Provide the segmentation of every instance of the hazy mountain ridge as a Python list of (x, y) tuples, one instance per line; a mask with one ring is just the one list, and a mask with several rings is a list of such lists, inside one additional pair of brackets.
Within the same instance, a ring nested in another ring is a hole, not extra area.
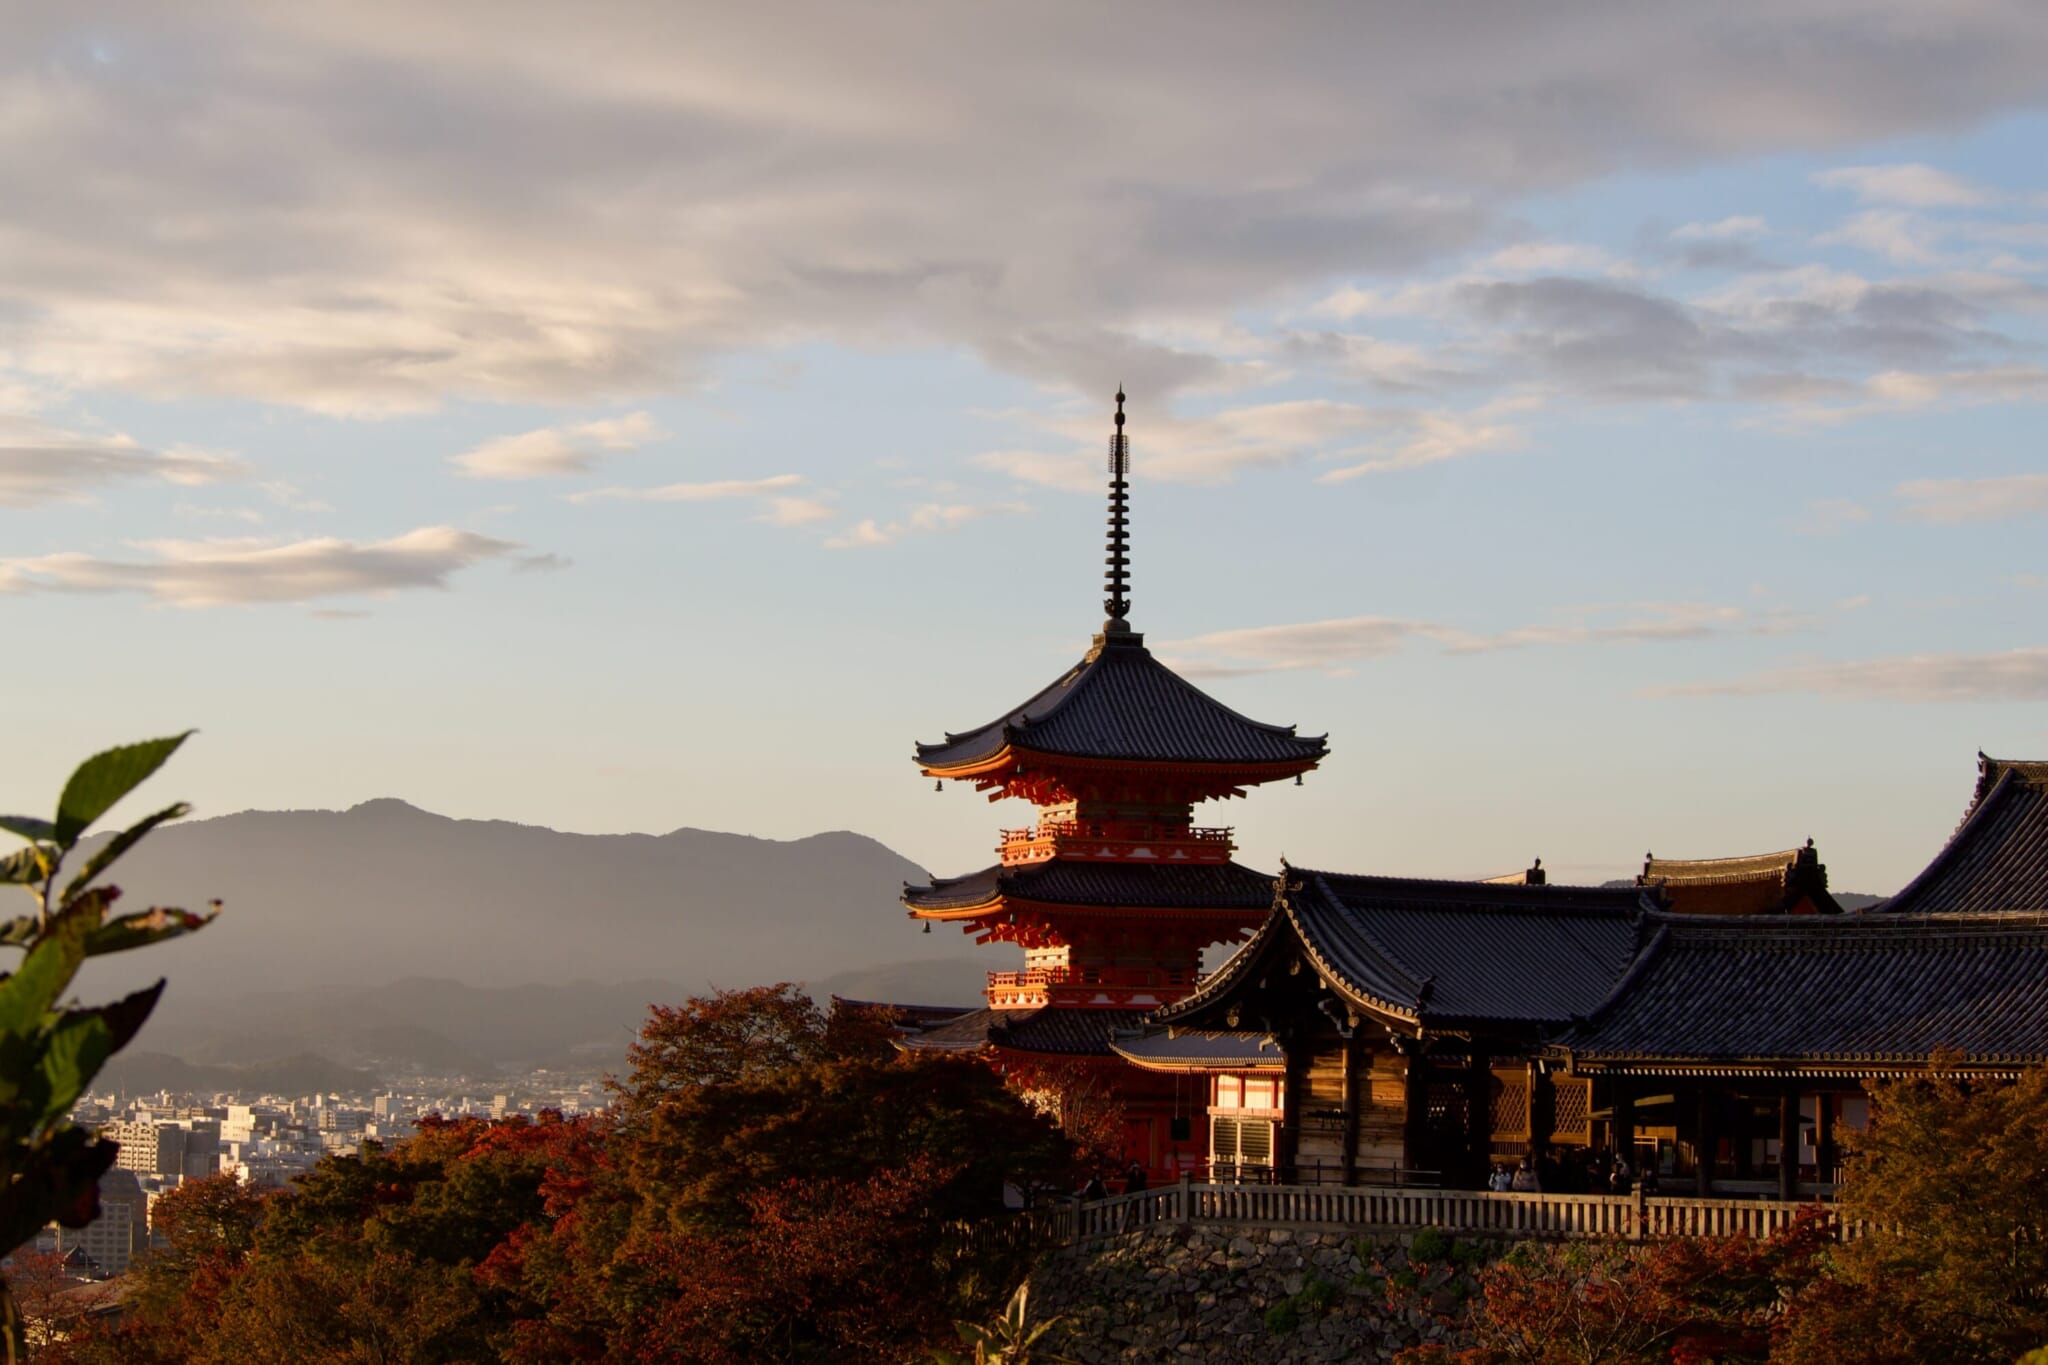
[(386, 798), (339, 811), (246, 812), (162, 828), (120, 864), (123, 909), (223, 900), (221, 919), (193, 938), (89, 963), (79, 993), (90, 999), (166, 976), (171, 986), (139, 1045), (199, 1064), (244, 1064), (305, 1053), (378, 1070), (512, 1067), (618, 1058), (649, 1004), (723, 987), (787, 980), (816, 982), (823, 996), (841, 976), (864, 987), (911, 985), (921, 1001), (977, 995), (981, 971), (1004, 962), (967, 960), (957, 937), (917, 934), (896, 899), (903, 883), (927, 874), (874, 839), (840, 830), (787, 841), (685, 828), (664, 834), (584, 835), (507, 822), (450, 819)]

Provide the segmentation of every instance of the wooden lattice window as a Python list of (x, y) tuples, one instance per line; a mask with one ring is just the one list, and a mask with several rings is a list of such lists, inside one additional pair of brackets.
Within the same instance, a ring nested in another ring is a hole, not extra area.
[(1529, 1091), (1525, 1074), (1508, 1074), (1495, 1073), (1492, 1100), (1492, 1132), (1503, 1137), (1525, 1137), (1529, 1134), (1530, 1118)]
[(1558, 1141), (1591, 1143), (1591, 1080), (1556, 1076), (1552, 1081), (1555, 1106), (1552, 1135)]

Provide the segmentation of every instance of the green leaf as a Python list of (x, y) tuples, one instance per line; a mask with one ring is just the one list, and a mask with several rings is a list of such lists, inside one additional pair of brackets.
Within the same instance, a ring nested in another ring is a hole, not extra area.
[(30, 1035), (39, 1030), (46, 1015), (69, 984), (83, 960), (88, 936), (101, 925), (98, 906), (83, 904), (53, 917), (23, 959), (17, 972), (0, 981), (0, 1037)]
[(54, 826), (49, 822), (35, 817), (19, 816), (0, 816), (0, 829), (33, 841), (51, 839), (54, 834)]
[(183, 817), (192, 809), (187, 803), (178, 802), (149, 816), (115, 836), (92, 856), (64, 890), (64, 899), (69, 900), (159, 824)]
[(61, 797), (49, 837), (67, 851), (93, 822), (158, 769), (193, 732), (188, 731), (178, 735), (115, 748), (89, 758), (71, 775)]
[(48, 875), (50, 863), (42, 845), (30, 844), (0, 860), (0, 884), (31, 885), (41, 881)]
[(64, 1012), (47, 1038), (39, 1064), (46, 1083), (43, 1118), (46, 1123), (56, 1122), (66, 1115), (110, 1056), (133, 1039), (159, 1000), (166, 983), (160, 979), (155, 985), (107, 1005)]
[(109, 921), (90, 936), (86, 948), (86, 956), (98, 956), (143, 946), (181, 936), (203, 927), (219, 914), (220, 903), (216, 901), (202, 914), (175, 908), (154, 907), (147, 911), (119, 917)]

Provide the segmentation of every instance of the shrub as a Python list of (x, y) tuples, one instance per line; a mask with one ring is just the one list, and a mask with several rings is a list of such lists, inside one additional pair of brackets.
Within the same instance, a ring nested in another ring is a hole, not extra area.
[(1414, 1235), (1409, 1252), (1411, 1261), (1434, 1264), (1452, 1257), (1456, 1245), (1455, 1240), (1441, 1229), (1434, 1227), (1425, 1227)]

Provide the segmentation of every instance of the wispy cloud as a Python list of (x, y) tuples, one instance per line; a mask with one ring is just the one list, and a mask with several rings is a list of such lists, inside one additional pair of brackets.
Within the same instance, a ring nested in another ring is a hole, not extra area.
[(1213, 677), (1309, 669), (1342, 673), (1351, 662), (1396, 651), (1414, 642), (1428, 642), (1453, 655), (1542, 647), (1698, 640), (1731, 635), (1783, 635), (1814, 629), (1820, 622), (1815, 614), (1781, 609), (1760, 610), (1700, 603), (1640, 603), (1579, 608), (1560, 614), (1561, 619), (1492, 633), (1477, 632), (1444, 623), (1382, 616), (1363, 616), (1216, 632), (1162, 645), (1191, 676)]
[(833, 518), (837, 510), (824, 499), (804, 497), (775, 497), (768, 500), (767, 508), (756, 519), (768, 524), (781, 527), (792, 527), (808, 525)]
[(1789, 692), (1806, 692), (1834, 698), (1921, 703), (2033, 702), (2048, 700), (2048, 648), (2032, 647), (1985, 654), (1917, 654), (1850, 661), (1806, 663), (1770, 670), (1727, 681), (1668, 686), (1651, 690), (1649, 696), (1747, 696)]
[[(1537, 399), (1517, 393), (1470, 411), (1356, 403), (1332, 399), (1303, 399), (1237, 406), (1191, 417), (1148, 412), (1135, 428), (1132, 463), (1142, 479), (1218, 485), (1250, 470), (1304, 464), (1341, 464), (1321, 477), (1338, 480), (1480, 452), (1512, 449), (1523, 440), (1521, 430), (1499, 419), (1537, 407)], [(1101, 452), (1104, 425), (1101, 415), (1067, 413), (1040, 423), (1073, 443), (1065, 451), (1007, 450), (980, 453), (970, 462), (1027, 483), (1074, 491), (1099, 490), (1105, 477)]]
[(122, 436), (97, 437), (51, 427), (29, 418), (0, 414), (0, 506), (30, 506), (42, 503), (83, 501), (100, 489), (116, 484), (158, 482), (193, 488), (243, 477), (248, 471), (234, 457), (183, 447), (153, 452)]
[(1987, 521), (2048, 513), (2048, 474), (2027, 474), (1975, 479), (1925, 479), (1902, 482), (1893, 491), (1904, 503), (1904, 514), (1912, 519), (1948, 524)]
[(1919, 162), (1841, 167), (1817, 173), (1813, 181), (1823, 187), (1849, 190), (1864, 201), (1918, 208), (1947, 208), (1980, 206), (1994, 197), (1986, 189), (1955, 175)]
[(825, 541), (826, 548), (841, 549), (866, 548), (888, 545), (911, 535), (951, 531), (973, 521), (991, 516), (1029, 513), (1033, 509), (1026, 503), (964, 504), (928, 503), (915, 507), (904, 518), (885, 521), (864, 519)]
[(449, 459), (468, 478), (518, 480), (587, 473), (603, 455), (630, 451), (662, 435), (650, 414), (640, 411), (620, 417), (538, 429), (494, 439)]
[(265, 539), (157, 540), (136, 545), (148, 558), (120, 560), (73, 552), (0, 560), (0, 592), (135, 593), (175, 607), (205, 607), (232, 604), (298, 602), (338, 596), (383, 595), (412, 589), (445, 589), (454, 572), (477, 563), (515, 554), (519, 545), (446, 526), (424, 527), (385, 541), (365, 544), (332, 537), (286, 542)]
[(613, 486), (566, 495), (566, 501), (577, 504), (617, 500), (664, 502), (700, 502), (764, 496), (803, 485), (804, 476), (792, 473), (747, 480), (723, 480), (699, 482), (681, 482), (653, 487), (637, 488)]
[(1809, 501), (1805, 515), (1794, 528), (1808, 535), (1825, 535), (1837, 533), (1851, 526), (1867, 522), (1871, 515), (1868, 507), (1851, 499), (1834, 498)]
[(1742, 215), (1727, 217), (1716, 221), (1687, 223), (1673, 230), (1670, 237), (1679, 241), (1715, 241), (1748, 240), (1763, 236), (1769, 231), (1766, 220), (1760, 216)]

